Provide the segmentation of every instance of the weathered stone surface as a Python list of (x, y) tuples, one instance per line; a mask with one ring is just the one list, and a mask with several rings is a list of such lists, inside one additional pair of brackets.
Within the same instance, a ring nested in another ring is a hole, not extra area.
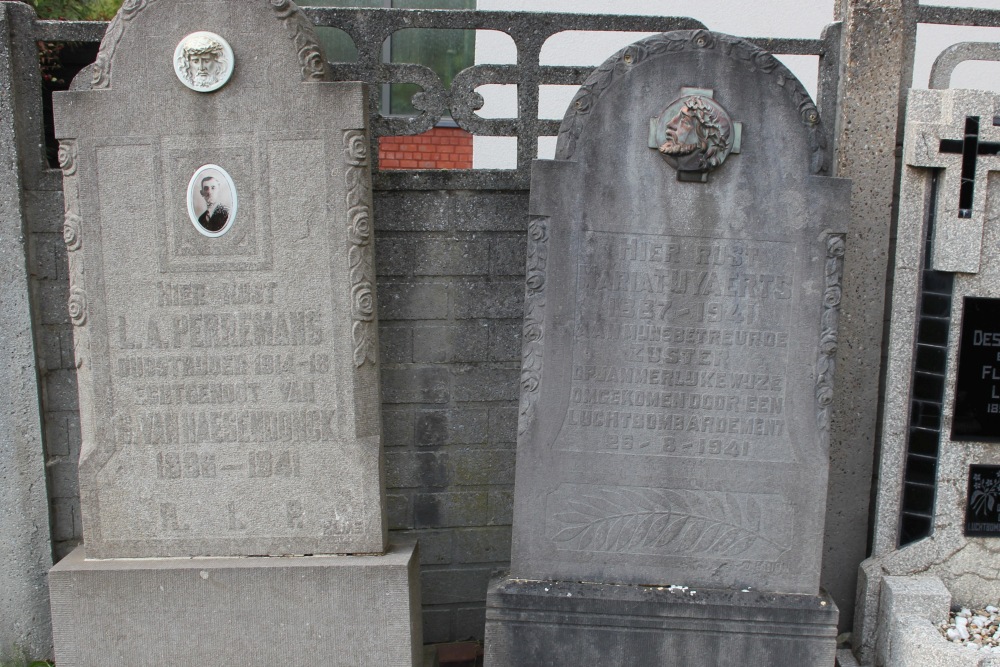
[[(948, 619), (952, 597), (939, 578), (927, 576), (912, 576), (908, 577), (884, 577), (879, 610), (879, 625), (887, 630), (878, 637), (876, 662), (880, 665), (896, 664), (900, 655), (906, 651), (902, 645), (911, 643), (911, 636), (919, 634), (915, 626), (936, 625)], [(939, 639), (943, 639), (935, 629)], [(916, 619), (923, 622), (914, 623)]]
[(907, 54), (915, 39), (916, 25), (906, 14), (911, 6), (902, 0), (846, 0), (834, 4), (837, 19), (842, 22), (842, 44), (838, 56), (839, 78), (836, 96), (836, 119), (824, 107), (824, 121), (835, 129), (835, 176), (851, 179), (850, 222), (847, 231), (837, 386), (832, 405), (829, 496), (825, 520), (827, 537), (823, 559), (822, 583), (842, 608), (842, 630), (849, 629), (856, 587), (854, 573), (859, 562), (868, 555), (871, 485), (880, 399), (879, 384), (872, 376), (882, 362), (886, 285), (893, 228), (893, 195), (897, 177), (897, 113), (903, 89), (909, 84), (911, 73)]
[(977, 127), (978, 142), (996, 142), (1000, 137), (1000, 129), (992, 125), (996, 96), (988, 91), (951, 90), (947, 91), (912, 91), (907, 108), (907, 140), (904, 145), (904, 159), (907, 165), (914, 167), (943, 169), (932, 250), (932, 268), (941, 271), (974, 273), (978, 271), (982, 247), (984, 220), (987, 203), (986, 181), (988, 172), (1000, 170), (1000, 157), (986, 153), (977, 156), (976, 181), (969, 215), (960, 215), (960, 189), (963, 175), (961, 151), (942, 151), (942, 140), (956, 140), (961, 144), (967, 133), (966, 118), (973, 115), (981, 120)]
[(884, 667), (1000, 667), (1000, 656), (995, 655), (948, 642), (933, 624), (921, 616), (913, 615), (899, 617), (889, 630), (892, 635), (893, 652)]
[(0, 663), (47, 656), (52, 652), (45, 573), (51, 564), (51, 553), (41, 417), (29, 296), (29, 277), (25, 259), (27, 216), (22, 187), (32, 174), (27, 165), (37, 168), (38, 155), (31, 152), (29, 129), (40, 129), (26, 118), (31, 105), (23, 99), (26, 92), (38, 95), (30, 86), (38, 83), (19, 71), (37, 57), (30, 39), (33, 11), (24, 4), (2, 3), (0, 7), (0, 202), (0, 305), (3, 309), (3, 334), (0, 338), (0, 384), (3, 388), (0, 425), (0, 505), (5, 509), (0, 516)]
[[(130, 2), (110, 26), (87, 87), (78, 78), (73, 91), (57, 96), (56, 119), (66, 191), (66, 237), (70, 259), (70, 316), (75, 326), (83, 441), (79, 474), (87, 557), (121, 557), (349, 553), (379, 553), (386, 546), (377, 333), (364, 86), (325, 82), (325, 59), (311, 40), (312, 26), (291, 2), (201, 0), (183, 4)], [(182, 84), (173, 68), (174, 46), (195, 30), (215, 32), (232, 44), (236, 65), (230, 82), (214, 93), (200, 93)], [(200, 233), (187, 208), (202, 203), (191, 177), (204, 165), (218, 165), (230, 175), (235, 189), (230, 226), (214, 237)]]
[[(892, 626), (882, 622), (878, 609), (885, 595), (884, 578), (917, 574), (939, 577), (957, 605), (982, 607), (1000, 600), (1000, 580), (982, 564), (995, 561), (1000, 552), (996, 539), (967, 537), (963, 533), (968, 492), (969, 464), (1000, 464), (1000, 454), (993, 443), (951, 440), (964, 296), (1000, 298), (1000, 260), (992, 250), (1000, 245), (1000, 204), (995, 196), (999, 164), (993, 156), (979, 156), (971, 217), (961, 219), (958, 214), (960, 164), (940, 152), (942, 139), (953, 139), (964, 128), (966, 116), (981, 116), (980, 130), (985, 141), (999, 138), (989, 121), (998, 102), (995, 95), (979, 91), (957, 90), (953, 91), (911, 91), (908, 102), (903, 175), (900, 191), (900, 215), (892, 299), (878, 494), (876, 498), (874, 555), (861, 565), (854, 633), (854, 648), (861, 664), (871, 664)], [(951, 307), (947, 335), (943, 408), (938, 444), (932, 536), (898, 549), (900, 506), (907, 455), (917, 321), (929, 215), (926, 208), (936, 196), (934, 268), (969, 271), (955, 274)], [(947, 164), (934, 192), (930, 170)]]
[(837, 608), (829, 596), (803, 596), (731, 590), (686, 589), (561, 582), (538, 582), (504, 579), (491, 581), (487, 604), (486, 665), (499, 666), (544, 665), (552, 667), (575, 667), (582, 665), (625, 667), (636, 665), (682, 664), (686, 667), (808, 665), (828, 667), (835, 662)]
[[(680, 32), (654, 37), (627, 48), (601, 66), (575, 99), (563, 123), (556, 160), (535, 162), (528, 249), (525, 334), (511, 576), (518, 578), (743, 588), (808, 595), (817, 594), (827, 482), (827, 440), (845, 211), (849, 183), (820, 175), (827, 166), (817, 111), (795, 79), (769, 55), (735, 38), (704, 32)], [(685, 182), (648, 142), (650, 124), (687, 86), (711, 89), (714, 98), (743, 129), (742, 149), (708, 174), (707, 182)]]
[(83, 559), (82, 547), (55, 566), (50, 573), (57, 664), (68, 667), (103, 667), (117, 663), (137, 666), (236, 664), (257, 667), (291, 664), (343, 665), (371, 667), (420, 665), (421, 629), (417, 555), (415, 545), (394, 545), (381, 557), (329, 556), (274, 558), (116, 559), (97, 561)]

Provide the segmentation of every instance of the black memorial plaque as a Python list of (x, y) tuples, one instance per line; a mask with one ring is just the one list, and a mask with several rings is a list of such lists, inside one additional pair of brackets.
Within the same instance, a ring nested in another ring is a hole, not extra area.
[(955, 440), (1000, 441), (1000, 299), (965, 297), (963, 301), (963, 313), (954, 409), (951, 438)]
[(971, 465), (969, 469), (968, 495), (967, 500), (964, 535), (968, 536), (989, 537), (1000, 537), (1000, 465)]

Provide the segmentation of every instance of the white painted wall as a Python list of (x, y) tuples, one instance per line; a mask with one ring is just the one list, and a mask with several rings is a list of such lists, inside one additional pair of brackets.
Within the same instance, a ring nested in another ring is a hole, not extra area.
[[(608, 13), (633, 15), (690, 16), (702, 22), (711, 30), (747, 37), (784, 37), (819, 38), (824, 26), (833, 21), (835, 0), (767, 0), (760, 9), (730, 0), (702, 0), (698, 3), (676, 0), (477, 0), (477, 7), (482, 10), (575, 12), (580, 13)], [(580, 32), (555, 34), (542, 49), (541, 64), (562, 65), (598, 65), (621, 48), (644, 37), (650, 33), (599, 33)], [(943, 26), (919, 26), (914, 70), (915, 87), (926, 88), (931, 65), (938, 54), (949, 45), (961, 41), (1000, 41), (1000, 28), (958, 28)], [(474, 168), (515, 168), (515, 138), (475, 136), (474, 141)], [(478, 31), (475, 64), (508, 64), (516, 62), (516, 51), (513, 41), (506, 34), (490, 31)], [(952, 86), (1000, 90), (1000, 63), (966, 63), (957, 68)], [(516, 116), (516, 86), (490, 86), (478, 88), (486, 103), (478, 113), (485, 118), (508, 118)], [(566, 86), (543, 86), (540, 91), (540, 118), (561, 119), (577, 88)], [(815, 98), (818, 58), (809, 56), (779, 56)], [(934, 0), (925, 4), (1000, 9), (1000, 0)], [(554, 155), (555, 137), (541, 137), (539, 143), (539, 158), (550, 158)]]
[[(609, 13), (631, 15), (689, 16), (702, 22), (711, 30), (744, 36), (819, 37), (824, 26), (833, 20), (834, 0), (767, 0), (765, 9), (750, 9), (750, 5), (729, 0), (704, 0), (694, 3), (677, 0), (477, 0), (477, 8), (483, 10), (528, 11), (556, 11), (580, 13)], [(577, 32), (554, 35), (542, 49), (541, 62), (548, 65), (598, 65), (623, 47), (652, 33), (604, 33)], [(475, 136), (474, 141), (474, 168), (515, 168), (516, 139)], [(516, 50), (513, 41), (502, 33), (480, 31), (477, 35), (476, 64), (502, 64), (515, 62)], [(483, 86), (479, 90), (487, 103), (479, 113), (484, 117), (505, 118), (516, 116), (516, 93), (513, 86)], [(539, 117), (561, 119), (577, 88), (566, 86), (543, 86), (540, 91)], [(815, 94), (817, 58), (797, 56), (780, 58), (803, 81), (810, 93)], [(555, 137), (542, 137), (539, 143), (539, 157), (550, 158), (554, 155)]]
[[(965, 41), (982, 42), (1000, 42), (1000, 28), (976, 28), (928, 25), (918, 26), (916, 54), (914, 65), (913, 88), (927, 88), (930, 69), (938, 54), (952, 44)], [(953, 75), (951, 88), (974, 88), (1000, 91), (1000, 63), (968, 62), (959, 66)], [(975, 7), (991, 9), (1000, 9), (1000, 0), (934, 0), (930, 2), (922, 1), (921, 4), (957, 7)]]

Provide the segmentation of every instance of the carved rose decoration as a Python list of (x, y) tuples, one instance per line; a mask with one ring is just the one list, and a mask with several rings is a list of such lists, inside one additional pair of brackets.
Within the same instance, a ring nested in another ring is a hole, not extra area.
[(348, 156), (354, 160), (359, 161), (364, 161), (367, 157), (367, 152), (368, 148), (366, 139), (363, 133), (357, 132), (351, 132), (345, 139)]
[(58, 163), (63, 172), (64, 176), (70, 176), (76, 173), (76, 146), (75, 142), (69, 141), (65, 141), (59, 143), (58, 156)]
[(85, 292), (81, 289), (77, 287), (72, 287), (68, 303), (68, 310), (72, 324), (79, 327), (85, 325), (87, 321), (87, 301)]
[(841, 288), (837, 286), (832, 286), (825, 291), (824, 296), (824, 306), (829, 307), (834, 307), (840, 304), (841, 300)]
[(325, 69), (325, 62), (318, 48), (315, 44), (311, 44), (304, 47), (299, 51), (298, 56), (302, 66), (302, 71), (304, 78), (315, 80), (324, 78)]
[(355, 244), (364, 246), (369, 243), (371, 236), (371, 226), (370, 213), (367, 206), (358, 206), (350, 210), (351, 222), (349, 230), (350, 241)]
[(539, 222), (534, 222), (529, 223), (528, 233), (531, 240), (537, 242), (545, 242), (547, 239), (547, 227)]
[(845, 243), (843, 238), (839, 236), (831, 236), (828, 240), (828, 255), (835, 257), (842, 257), (845, 253)]
[(355, 285), (352, 290), (352, 312), (355, 319), (363, 321), (371, 321), (374, 316), (374, 295), (371, 283), (365, 281)]
[(528, 288), (535, 291), (540, 290), (544, 286), (545, 278), (544, 272), (537, 270), (531, 270), (528, 274), (526, 281)]
[(64, 221), (63, 232), (63, 239), (69, 251), (73, 251), (77, 250), (81, 247), (82, 243), (80, 235), (80, 225), (81, 221), (79, 217), (73, 214), (67, 214)]

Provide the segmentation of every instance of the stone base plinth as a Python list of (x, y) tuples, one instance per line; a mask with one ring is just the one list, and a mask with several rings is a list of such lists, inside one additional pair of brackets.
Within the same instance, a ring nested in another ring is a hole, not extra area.
[(420, 666), (422, 641), (418, 561), (415, 545), (393, 545), (384, 556), (349, 556), (85, 560), (82, 546), (50, 570), (49, 579), (56, 663), (61, 667), (107, 667), (112, 664), (145, 667), (319, 665), (351, 667)]
[(585, 664), (606, 667), (631, 667), (638, 665), (689, 667), (719, 667), (737, 665), (741, 667), (831, 667), (835, 661), (838, 609), (826, 593), (815, 596), (772, 594), (723, 590), (683, 590), (641, 586), (529, 581), (506, 578), (492, 580), (486, 601), (486, 667), (578, 667)]

